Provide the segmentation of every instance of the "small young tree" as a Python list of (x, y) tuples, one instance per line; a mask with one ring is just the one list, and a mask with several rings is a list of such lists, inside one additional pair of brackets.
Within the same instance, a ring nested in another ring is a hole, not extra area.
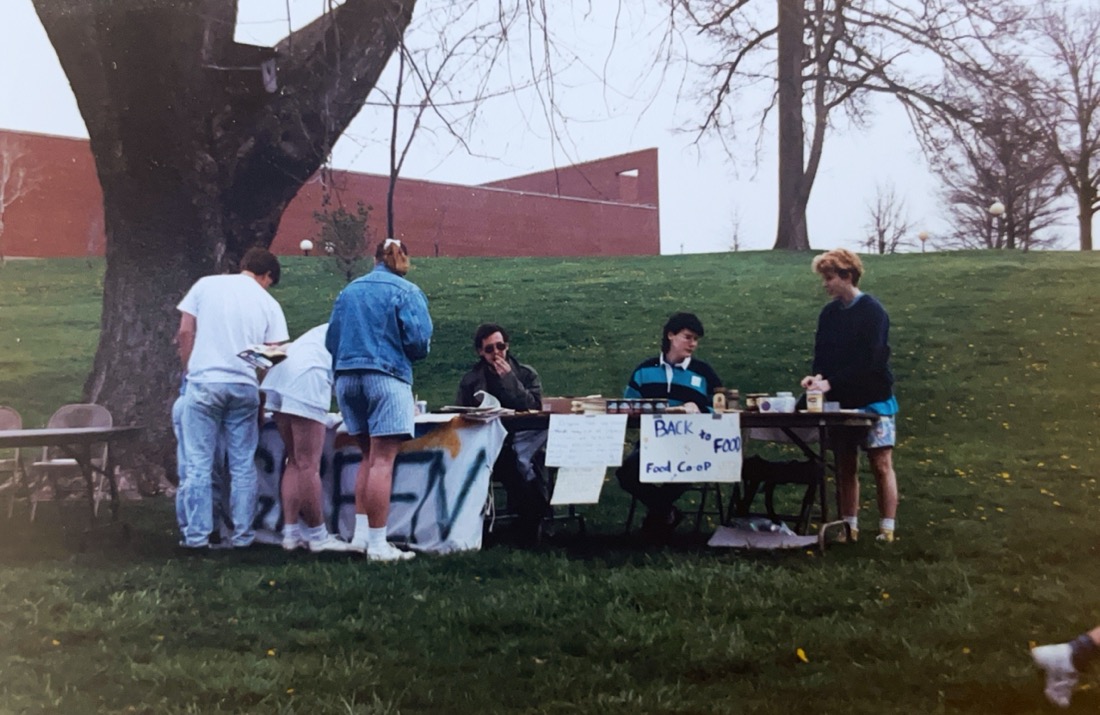
[(371, 231), (368, 225), (371, 207), (358, 202), (355, 214), (350, 212), (342, 205), (333, 210), (316, 211), (313, 218), (319, 225), (319, 239), (316, 243), (332, 258), (334, 270), (345, 277), (347, 283), (362, 273), (371, 252)]
[(909, 245), (905, 238), (911, 231), (912, 225), (909, 219), (904, 200), (898, 196), (895, 187), (891, 184), (877, 186), (874, 201), (868, 204), (869, 220), (867, 226), (868, 236), (865, 242), (869, 251), (880, 255), (895, 253), (900, 246)]
[(30, 193), (37, 184), (37, 178), (33, 172), (29, 172), (26, 164), (25, 153), (20, 143), (5, 137), (0, 143), (0, 265), (4, 265), (4, 232), (5, 226), (4, 219), (7, 209), (18, 200)]

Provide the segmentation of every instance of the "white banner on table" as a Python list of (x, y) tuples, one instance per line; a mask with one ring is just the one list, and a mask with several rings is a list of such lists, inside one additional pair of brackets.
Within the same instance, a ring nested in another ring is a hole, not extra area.
[[(421, 425), (427, 433), (404, 443), (395, 465), (388, 526), (390, 540), (406, 543), (415, 550), (442, 553), (480, 548), (484, 507), (489, 491), (491, 470), (505, 439), (505, 431), (498, 421), (476, 424), (450, 420), (445, 425)], [(336, 429), (328, 428), (321, 462), (322, 504), (325, 521), (330, 530), (349, 539), (354, 529), (356, 472), (363, 456), (346, 433), (341, 433), (338, 447)], [(258, 532), (277, 544), (283, 521), (279, 502), (284, 446), (272, 421), (263, 427), (256, 457), (258, 476), (258, 508), (254, 524)]]
[(598, 467), (560, 467), (557, 471), (553, 494), (550, 503), (554, 505), (593, 504), (598, 502), (606, 471), (604, 466)]
[(627, 415), (575, 415), (553, 414), (550, 417), (546, 461), (549, 466), (602, 468), (621, 465)]
[(641, 419), (640, 482), (739, 482), (742, 462), (742, 439), (738, 412), (715, 414), (677, 414), (643, 415)]

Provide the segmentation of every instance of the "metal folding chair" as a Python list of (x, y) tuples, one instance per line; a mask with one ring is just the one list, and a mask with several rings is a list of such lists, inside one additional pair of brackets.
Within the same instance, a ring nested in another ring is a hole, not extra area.
[[(8, 498), (7, 517), (11, 518), (16, 498), (27, 491), (26, 474), (19, 447), (11, 450), (0, 450), (0, 494)], [(18, 411), (8, 406), (0, 406), (0, 430), (15, 430), (22, 429), (22, 418)]]
[[(60, 501), (70, 495), (84, 493), (87, 487), (83, 471), (77, 460), (66, 455), (57, 447), (45, 447), (42, 452), (41, 459), (32, 463), (29, 468), (30, 480), (31, 521), (35, 519), (38, 502), (50, 500)], [(46, 428), (113, 427), (113, 419), (109, 411), (103, 406), (90, 403), (74, 403), (62, 406), (50, 417)], [(98, 472), (93, 479), (93, 514), (97, 514), (100, 501), (110, 497), (105, 477)], [(108, 444), (104, 443), (90, 446), (90, 459), (92, 464), (102, 471), (108, 463)]]

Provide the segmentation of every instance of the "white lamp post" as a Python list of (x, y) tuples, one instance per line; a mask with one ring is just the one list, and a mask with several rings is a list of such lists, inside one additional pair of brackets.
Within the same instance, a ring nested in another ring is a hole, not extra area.
[(314, 247), (313, 242), (308, 238), (302, 240), (299, 245), (300, 250), (302, 251), (304, 256), (309, 256), (311, 251)]
[(989, 206), (988, 211), (992, 217), (997, 230), (996, 239), (998, 244), (1000, 244), (1004, 227), (1003, 218), (1006, 211), (1006, 207), (999, 199), (995, 199), (993, 203)]

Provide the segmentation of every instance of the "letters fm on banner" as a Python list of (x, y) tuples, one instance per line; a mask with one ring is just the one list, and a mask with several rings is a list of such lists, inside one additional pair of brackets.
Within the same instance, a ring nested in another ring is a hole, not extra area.
[(640, 481), (647, 482), (739, 482), (742, 463), (742, 439), (739, 414), (735, 413), (716, 414), (678, 414), (642, 415), (640, 423), (641, 440), (640, 463)]

